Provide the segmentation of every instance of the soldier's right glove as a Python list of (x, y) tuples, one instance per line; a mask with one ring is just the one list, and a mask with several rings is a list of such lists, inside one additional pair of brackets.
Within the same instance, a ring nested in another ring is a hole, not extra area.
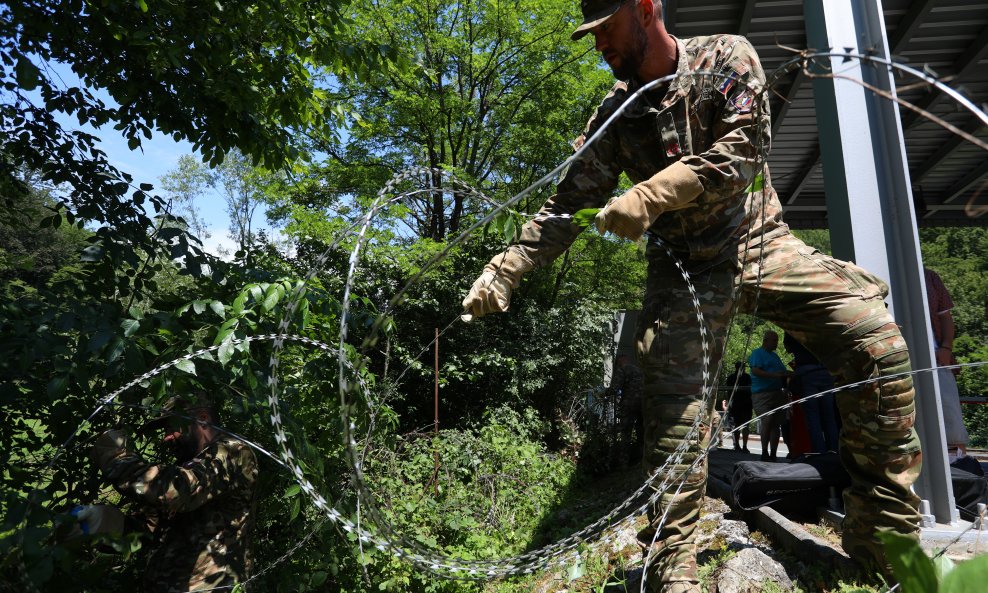
[(93, 462), (99, 469), (105, 472), (110, 463), (117, 457), (126, 451), (128, 439), (126, 431), (118, 429), (113, 429), (104, 433), (97, 438), (90, 455)]
[(685, 208), (704, 191), (697, 175), (686, 165), (678, 161), (660, 171), (650, 178), (633, 186), (628, 192), (610, 201), (594, 218), (599, 233), (611, 232), (622, 238), (637, 241), (663, 212)]
[(528, 259), (513, 250), (509, 249), (493, 258), (485, 267), (484, 271), (474, 284), (462, 302), (464, 312), (461, 316), (462, 321), (469, 322), (476, 317), (481, 317), (490, 313), (507, 311), (510, 302), (511, 290), (519, 286), (522, 275), (535, 267)]

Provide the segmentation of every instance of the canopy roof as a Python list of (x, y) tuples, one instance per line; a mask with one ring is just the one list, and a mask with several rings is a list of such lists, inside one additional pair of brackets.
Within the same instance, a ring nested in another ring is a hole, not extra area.
[[(883, 0), (886, 31), (894, 60), (932, 72), (988, 112), (988, 3), (965, 0)], [(917, 204), (920, 226), (988, 226), (988, 213), (972, 216), (964, 211), (969, 203), (988, 210), (988, 153), (926, 118), (900, 106), (900, 111), (913, 194)], [(773, 143), (769, 161), (773, 182), (785, 207), (787, 223), (796, 228), (827, 228), (823, 179), (811, 80), (798, 70), (783, 77), (772, 99)], [(767, 75), (807, 46), (802, 0), (665, 0), (666, 22), (670, 32), (681, 37), (733, 32), (747, 37), (757, 49)], [(898, 77), (898, 97), (927, 111), (984, 141), (988, 141), (988, 127), (946, 95), (911, 76)]]

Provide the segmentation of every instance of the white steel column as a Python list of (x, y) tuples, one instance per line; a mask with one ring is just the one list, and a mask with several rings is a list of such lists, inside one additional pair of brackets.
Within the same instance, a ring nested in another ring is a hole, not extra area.
[[(825, 77), (813, 79), (828, 214), (834, 256), (853, 261), (889, 282), (891, 289), (888, 305), (907, 340), (914, 369), (933, 368), (935, 363), (918, 236), (898, 105), (849, 80)], [(803, 0), (808, 43), (811, 49), (889, 57), (881, 0)], [(929, 507), (938, 523), (954, 524), (958, 521), (946, 452), (939, 386), (935, 373), (925, 372), (913, 376), (916, 389), (917, 427), (923, 447), (923, 469), (915, 490)], [(827, 67), (818, 69), (818, 73), (832, 73), (862, 81), (894, 95), (895, 88), (891, 70), (882, 65), (838, 57), (821, 61)]]

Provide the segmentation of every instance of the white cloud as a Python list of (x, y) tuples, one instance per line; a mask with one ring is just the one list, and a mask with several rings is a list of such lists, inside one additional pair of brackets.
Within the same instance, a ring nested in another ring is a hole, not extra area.
[(210, 236), (203, 241), (203, 250), (225, 261), (232, 261), (233, 255), (237, 250), (237, 244), (226, 229), (220, 227), (213, 226), (208, 228), (208, 230)]

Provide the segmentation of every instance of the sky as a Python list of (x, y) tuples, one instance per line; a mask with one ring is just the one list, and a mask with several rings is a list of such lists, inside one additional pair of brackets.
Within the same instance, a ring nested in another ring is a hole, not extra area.
[[(97, 130), (88, 125), (80, 126), (77, 118), (56, 112), (56, 118), (66, 130), (80, 130), (100, 138), (99, 148), (105, 152), (110, 164), (122, 171), (132, 175), (134, 184), (149, 183), (155, 186), (155, 193), (162, 195), (163, 191), (160, 187), (160, 178), (176, 167), (181, 156), (193, 153), (192, 144), (186, 141), (176, 141), (169, 135), (153, 130), (151, 139), (141, 137), (142, 146), (133, 151), (128, 147), (127, 140), (119, 131), (113, 129), (112, 122)], [(216, 192), (204, 196), (197, 206), (209, 229), (210, 237), (204, 241), (204, 247), (208, 252), (218, 255), (220, 246), (230, 253), (236, 251), (235, 244), (228, 232), (229, 223), (223, 198)], [(49, 64), (55, 81), (60, 80), (67, 86), (86, 87), (66, 64)], [(255, 216), (254, 229), (271, 231), (261, 206)], [(95, 96), (112, 108), (116, 103), (104, 90), (95, 90), (89, 87)], [(40, 95), (36, 93), (27, 93), (34, 101), (41, 103)]]

